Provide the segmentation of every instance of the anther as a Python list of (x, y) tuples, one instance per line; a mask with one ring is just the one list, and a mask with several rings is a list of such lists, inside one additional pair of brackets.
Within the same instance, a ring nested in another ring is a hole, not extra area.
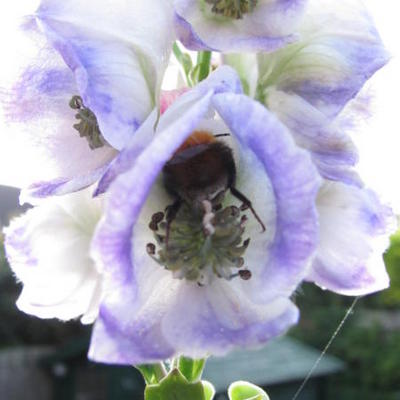
[(251, 271), (246, 269), (244, 270), (240, 270), (238, 273), (241, 279), (246, 280), (246, 281), (251, 279), (252, 275)]
[(159, 230), (158, 229), (158, 222), (157, 222), (154, 220), (153, 220), (149, 223), (148, 227), (149, 225), (150, 230), (155, 231)]
[(152, 215), (152, 221), (153, 221), (158, 224), (159, 223), (164, 219), (164, 213), (160, 211), (161, 212), (158, 212)]
[(106, 143), (100, 131), (96, 116), (90, 109), (85, 106), (81, 97), (79, 96), (73, 96), (69, 103), (70, 108), (77, 111), (75, 117), (79, 122), (73, 125), (74, 129), (76, 129), (81, 137), (85, 137), (88, 142), (90, 148), (93, 150), (104, 146)]
[(154, 255), (155, 254), (156, 246), (152, 243), (148, 243), (146, 246), (147, 253), (150, 255)]

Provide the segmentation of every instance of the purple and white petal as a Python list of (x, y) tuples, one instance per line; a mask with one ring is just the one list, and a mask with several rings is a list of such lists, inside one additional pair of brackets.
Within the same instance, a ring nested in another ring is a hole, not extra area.
[[(260, 267), (261, 273), (259, 278), (253, 280), (254, 284), (258, 283), (264, 290), (254, 290), (260, 298), (269, 299), (280, 295), (290, 295), (297, 285), (307, 272), (305, 266), (309, 264), (318, 240), (318, 230), (317, 213), (314, 202), (320, 186), (320, 178), (307, 152), (297, 147), (288, 130), (281, 124), (277, 118), (260, 104), (243, 95), (227, 94), (219, 94), (212, 99), (216, 109), (231, 131), (238, 138), (241, 148), (250, 150), (262, 164), (258, 166), (254, 159), (244, 170), (248, 174), (255, 173), (261, 166), (270, 181), (270, 186), (274, 194), (275, 212), (275, 224), (273, 240), (258, 253), (254, 255), (253, 264), (260, 264), (260, 260), (266, 260)], [(258, 198), (257, 184), (255, 183), (248, 189), (255, 192), (254, 199)], [(248, 181), (248, 177), (243, 180)]]
[(42, 0), (36, 16), (42, 29), (51, 43), (59, 52), (74, 74), (85, 105), (93, 111), (97, 117), (101, 131), (107, 142), (117, 149), (122, 149), (155, 106), (157, 101), (163, 75), (174, 38), (172, 6), (166, 0), (153, 0), (151, 5), (145, 0), (136, 0), (131, 2), (123, 0), (103, 0), (95, 3), (76, 0), (65, 2), (53, 0)]
[(358, 153), (356, 148), (350, 137), (350, 133), (354, 127), (349, 118), (340, 116), (334, 119), (329, 118), (323, 113), (300, 96), (273, 89), (268, 90), (268, 109), (272, 111), (289, 129), (298, 146), (310, 151), (313, 161), (322, 176), (326, 179), (343, 182), (356, 185), (361, 185), (358, 175), (352, 169), (356, 164), (358, 160)]
[(68, 178), (59, 178), (51, 181), (43, 182), (36, 182), (28, 187), (21, 190), (21, 193), (19, 199), (21, 205), (27, 203), (34, 204), (38, 203), (43, 199), (53, 196), (61, 196), (69, 193), (73, 193), (86, 188), (98, 182), (104, 175), (109, 168), (109, 164), (105, 164), (105, 165), (90, 172), (86, 175), (80, 175), (76, 177)]
[(386, 272), (382, 254), (388, 247), (390, 234), (394, 232), (396, 226), (395, 219), (389, 207), (382, 205), (375, 193), (365, 188), (359, 188), (337, 182), (326, 182), (319, 193), (317, 201), (321, 230), (319, 247), (308, 279), (313, 281), (320, 286), (341, 294), (354, 296), (367, 294), (387, 288), (389, 284), (389, 278)]
[[(257, 345), (284, 331), (297, 320), (298, 314), (289, 297), (302, 279), (306, 276), (315, 247), (318, 227), (314, 202), (319, 185), (319, 178), (307, 153), (296, 147), (283, 125), (259, 104), (240, 95), (216, 94), (208, 85), (225, 70), (221, 69), (201, 86), (209, 89), (206, 95), (197, 97), (196, 89), (180, 97), (160, 119), (159, 130), (150, 144), (133, 161), (130, 169), (116, 179), (110, 188), (105, 214), (93, 242), (93, 256), (104, 272), (106, 292), (93, 334), (89, 356), (96, 361), (125, 364), (151, 362), (181, 354), (199, 356), (211, 352), (221, 354), (238, 345)], [(146, 252), (146, 245), (155, 239), (147, 224), (153, 213), (164, 208), (173, 201), (159, 180), (161, 169), (185, 138), (196, 129), (213, 126), (213, 120), (218, 133), (224, 123), (215, 121), (210, 105), (214, 105), (240, 143), (240, 152), (238, 185), (251, 192), (251, 200), (268, 228), (264, 237), (257, 221), (249, 221), (249, 235), (253, 238), (249, 247), (249, 266), (254, 274), (254, 284), (236, 279), (225, 283), (215, 282), (215, 287), (200, 288), (196, 284), (173, 278), (172, 273), (159, 266)], [(183, 297), (189, 310), (181, 314)], [(235, 318), (226, 318), (241, 306)], [(265, 129), (266, 135), (254, 133), (259, 129)]]
[[(182, 115), (182, 109), (190, 113), (193, 105), (200, 104), (203, 97), (208, 97), (212, 93), (218, 93), (228, 91), (238, 93), (242, 92), (240, 81), (234, 70), (227, 66), (219, 67), (207, 80), (197, 85), (194, 89), (179, 96), (175, 100), (169, 107), (164, 109), (163, 117), (157, 124), (157, 113), (153, 111), (135, 134), (134, 138), (130, 141), (126, 147), (110, 165), (106, 172), (100, 181), (97, 189), (95, 195), (101, 194), (105, 192), (113, 181), (122, 173), (126, 171), (131, 167), (133, 162), (149, 143), (156, 133), (154, 129), (155, 125), (159, 131), (169, 128), (169, 125), (175, 126), (179, 126), (179, 122)], [(175, 124), (178, 120), (178, 125)]]
[(259, 55), (260, 82), (264, 89), (274, 85), (277, 89), (298, 95), (329, 117), (335, 116), (341, 111), (348, 101), (355, 97), (368, 79), (388, 61), (388, 55), (384, 48), (381, 40), (371, 17), (360, 0), (351, 0), (339, 3), (333, 0), (310, 0), (304, 20), (299, 28), (300, 41), (274, 53)]
[(16, 305), (24, 312), (43, 318), (58, 318), (62, 320), (66, 320), (82, 316), (82, 322), (87, 323), (93, 322), (97, 315), (102, 291), (102, 278), (89, 254), (90, 244), (95, 227), (101, 215), (101, 200), (91, 199), (91, 190), (46, 200), (39, 206), (29, 210), (23, 215), (13, 220), (10, 226), (4, 229), (6, 254), (11, 267), (17, 278), (23, 283), (23, 288)]
[(210, 50), (224, 52), (257, 51), (272, 51), (294, 41), (296, 37), (294, 33), (302, 16), (306, 4), (306, 0), (258, 0), (254, 10), (246, 14), (240, 19), (221, 16), (212, 12), (212, 5), (207, 3), (203, 0), (174, 0), (176, 32), (180, 41), (188, 48), (194, 50)]
[(73, 126), (76, 122), (75, 113), (69, 106), (70, 98), (78, 92), (73, 75), (57, 52), (51, 48), (37, 27), (34, 19), (27, 18), (22, 21), (19, 31), (13, 30), (13, 46), (8, 46), (2, 42), (1, 48), (4, 59), (15, 60), (14, 68), (4, 68), (1, 75), (0, 90), (0, 184), (25, 187), (37, 182), (49, 181), (62, 178), (66, 180), (82, 175), (87, 175), (108, 163), (117, 152), (108, 145), (95, 150), (90, 149), (85, 138), (81, 138)]
[(299, 312), (295, 305), (286, 297), (277, 298), (267, 303), (254, 302), (249, 295), (249, 291), (239, 287), (232, 287), (231, 282), (219, 281), (205, 289), (182, 283), (169, 307), (167, 315), (163, 318), (161, 327), (163, 333), (175, 347), (177, 354), (183, 354), (192, 358), (203, 358), (210, 354), (221, 356), (238, 347), (248, 348), (261, 346), (271, 339), (284, 333), (299, 320)]

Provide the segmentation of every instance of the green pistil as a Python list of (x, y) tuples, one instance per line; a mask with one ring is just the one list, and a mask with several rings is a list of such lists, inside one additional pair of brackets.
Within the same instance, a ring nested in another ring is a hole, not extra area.
[(217, 14), (234, 19), (242, 19), (243, 15), (253, 11), (257, 4), (257, 0), (204, 0), (209, 4), (213, 6), (211, 11)]
[(72, 109), (77, 110), (76, 119), (80, 121), (72, 126), (79, 132), (80, 137), (84, 137), (88, 142), (89, 146), (92, 150), (103, 147), (105, 145), (105, 141), (100, 131), (98, 124), (97, 119), (94, 113), (88, 108), (84, 106), (82, 98), (79, 96), (73, 96), (69, 104)]
[(203, 214), (184, 205), (171, 223), (168, 242), (166, 244), (166, 231), (167, 225), (163, 213), (159, 212), (153, 215), (149, 228), (153, 231), (158, 247), (152, 243), (147, 244), (146, 250), (150, 256), (166, 269), (172, 272), (175, 278), (196, 282), (202, 286), (210, 283), (214, 278), (224, 278), (228, 280), (238, 276), (246, 280), (251, 278), (251, 272), (244, 268), (244, 261), (243, 256), (249, 244), (250, 239), (243, 240), (243, 236), (247, 219), (240, 209), (234, 206), (230, 206), (213, 212), (212, 225), (214, 229), (212, 233), (205, 232)]

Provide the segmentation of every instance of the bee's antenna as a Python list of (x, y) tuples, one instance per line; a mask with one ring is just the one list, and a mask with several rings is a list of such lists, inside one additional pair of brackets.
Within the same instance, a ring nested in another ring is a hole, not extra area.
[(225, 133), (221, 134), (217, 134), (213, 136), (216, 138), (221, 137), (225, 137), (230, 136), (230, 133)]
[(254, 209), (250, 200), (246, 198), (247, 197), (235, 188), (236, 187), (231, 186), (230, 189), (232, 195), (244, 203), (242, 204), (247, 208), (249, 208), (254, 216), (261, 226), (262, 228), (262, 232), (263, 232), (267, 231), (264, 224)]

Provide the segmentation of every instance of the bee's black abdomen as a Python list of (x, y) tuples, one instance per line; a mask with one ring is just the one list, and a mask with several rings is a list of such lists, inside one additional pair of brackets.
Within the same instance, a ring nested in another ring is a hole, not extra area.
[(197, 145), (184, 150), (178, 153), (164, 166), (163, 171), (164, 184), (168, 192), (173, 195), (185, 199), (190, 199), (195, 200), (196, 196), (201, 193), (206, 195), (213, 192), (217, 189), (224, 190), (234, 185), (236, 175), (236, 171), (234, 159), (232, 151), (228, 146), (220, 142), (216, 141), (211, 143)]

